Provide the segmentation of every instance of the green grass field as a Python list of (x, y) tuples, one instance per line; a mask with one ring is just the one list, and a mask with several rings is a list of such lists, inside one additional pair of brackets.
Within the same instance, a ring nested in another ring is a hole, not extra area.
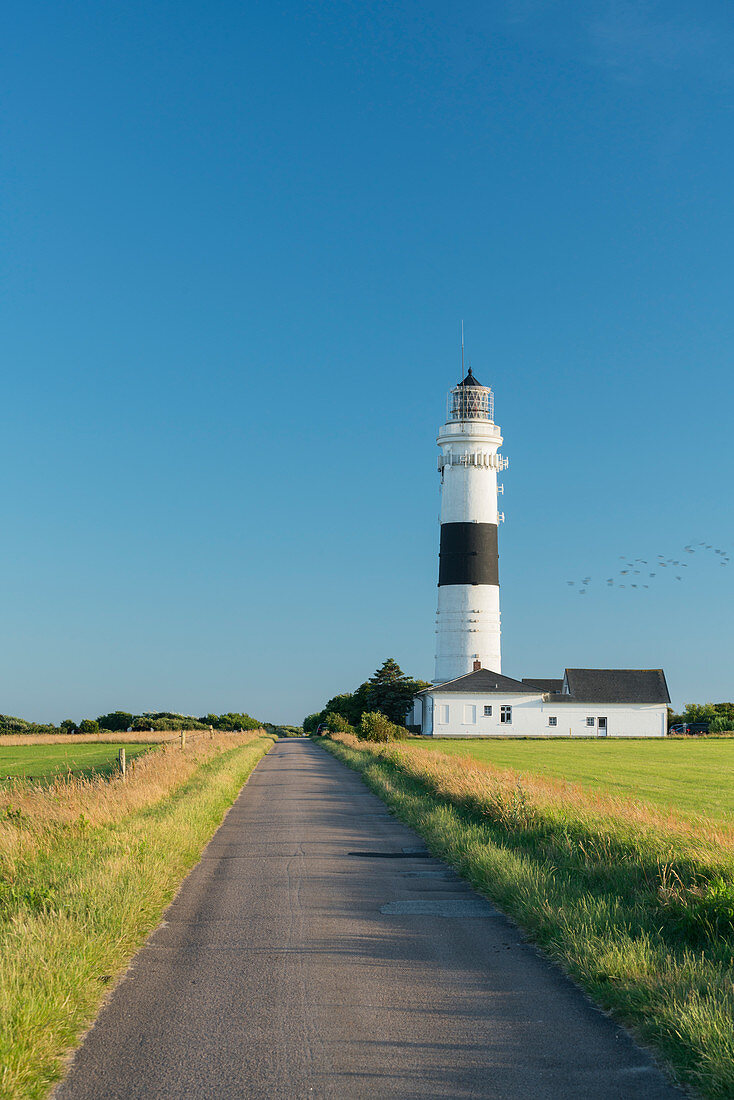
[[(35, 781), (50, 782), (56, 776), (71, 773), (76, 776), (87, 776), (93, 774), (108, 775), (117, 770), (117, 762), (120, 745), (87, 743), (67, 746), (60, 744), (47, 744), (12, 746), (0, 746), (0, 782), (10, 778), (31, 779)], [(139, 744), (124, 744), (128, 761), (154, 747), (148, 743)]]
[(560, 741), (458, 740), (437, 738), (410, 742), (412, 747), (438, 750), (451, 755), (468, 756), (480, 762), (529, 774), (544, 775), (576, 782), (617, 795), (629, 797), (663, 808), (673, 808), (684, 813), (729, 820), (734, 819), (734, 739), (635, 741)]

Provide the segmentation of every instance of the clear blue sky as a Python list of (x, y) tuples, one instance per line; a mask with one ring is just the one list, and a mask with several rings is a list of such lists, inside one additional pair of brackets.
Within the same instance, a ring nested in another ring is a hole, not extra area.
[[(665, 667), (674, 701), (731, 699), (734, 565), (720, 568), (712, 550), (692, 557), (683, 582), (660, 576), (648, 591), (608, 587), (621, 555), (678, 557), (690, 539), (732, 551), (734, 33), (732, 3), (631, 0), (341, 3), (61, 2), (12, 4), (3, 28), (0, 87), (4, 108), (3, 158), (0, 711), (50, 721), (111, 709), (247, 710), (262, 718), (291, 722), (362, 681), (389, 654), (414, 676), (432, 677), (438, 541), (435, 434), (458, 373), (458, 323), (465, 318), (468, 355), (481, 382), (492, 385), (508, 458), (501, 546), (503, 670), (512, 676), (560, 676), (564, 666)], [(584, 598), (566, 581), (588, 575), (593, 579)]]

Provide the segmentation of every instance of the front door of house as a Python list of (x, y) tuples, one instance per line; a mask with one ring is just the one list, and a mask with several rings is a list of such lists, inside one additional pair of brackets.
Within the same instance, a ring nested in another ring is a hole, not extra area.
[(607, 735), (607, 717), (598, 717), (598, 735), (606, 737)]

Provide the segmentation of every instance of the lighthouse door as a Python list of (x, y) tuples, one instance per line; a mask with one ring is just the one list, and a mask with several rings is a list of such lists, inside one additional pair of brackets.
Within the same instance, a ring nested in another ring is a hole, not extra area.
[(605, 737), (607, 736), (607, 717), (598, 717), (598, 735)]

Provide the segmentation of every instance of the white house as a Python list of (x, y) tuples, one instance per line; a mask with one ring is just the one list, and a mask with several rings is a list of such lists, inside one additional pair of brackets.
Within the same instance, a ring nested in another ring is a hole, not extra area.
[(562, 680), (528, 679), (516, 680), (487, 669), (480, 668), (455, 679), (425, 689), (417, 695), (409, 721), (425, 735), (440, 737), (665, 737), (667, 728), (667, 706), (670, 700), (663, 670), (567, 669)]
[(562, 680), (514, 679), (501, 674), (501, 649), (498, 530), (505, 514), (498, 511), (498, 496), (505, 491), (496, 476), (508, 467), (507, 459), (498, 453), (504, 439), (494, 420), (494, 397), (490, 388), (481, 385), (470, 370), (448, 395), (447, 418), (438, 435), (441, 498), (436, 660), (434, 684), (417, 695), (409, 721), (426, 735), (461, 737), (509, 736), (526, 737), (663, 737), (667, 730), (666, 706), (670, 701), (663, 670), (597, 669), (567, 669)]

